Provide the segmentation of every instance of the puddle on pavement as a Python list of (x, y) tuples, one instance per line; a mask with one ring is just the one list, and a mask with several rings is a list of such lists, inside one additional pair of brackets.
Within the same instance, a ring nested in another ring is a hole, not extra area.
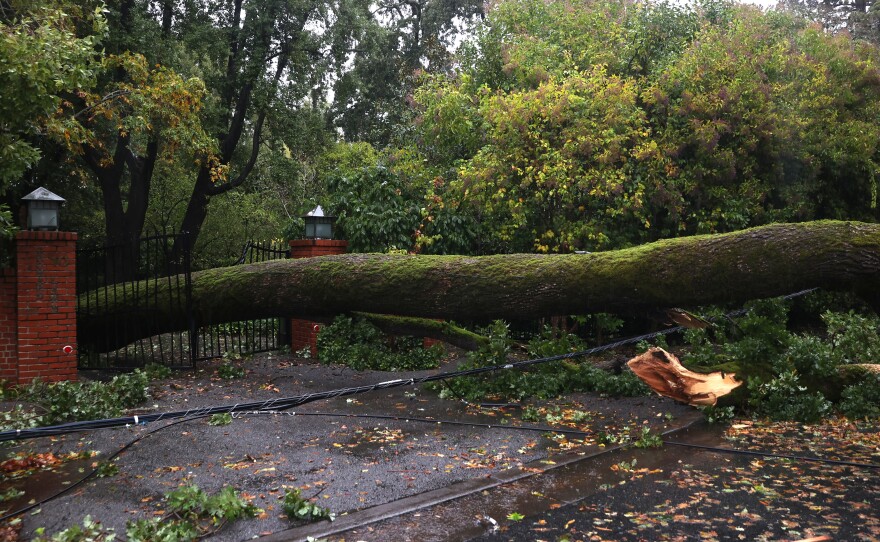
[(21, 510), (33, 504), (41, 502), (52, 497), (65, 490), (86, 476), (93, 468), (94, 458), (69, 461), (46, 469), (42, 469), (22, 478), (0, 477), (0, 495), (12, 490), (24, 492), (22, 494), (14, 498), (0, 502), (0, 515), (4, 515)]
[[(419, 540), (423, 542), (455, 540), (467, 540), (491, 532), (493, 520), (502, 525), (510, 512), (517, 512), (527, 516), (539, 514), (559, 506), (579, 501), (599, 492), (603, 486), (616, 485), (631, 477), (633, 473), (614, 471), (614, 465), (631, 465), (635, 469), (669, 469), (683, 458), (680, 447), (667, 445), (659, 449), (629, 449), (612, 451), (564, 465), (542, 473), (371, 525), (361, 527), (331, 536), (326, 540)], [(723, 446), (722, 430), (699, 423), (693, 427), (670, 436), (667, 440), (712, 446)]]

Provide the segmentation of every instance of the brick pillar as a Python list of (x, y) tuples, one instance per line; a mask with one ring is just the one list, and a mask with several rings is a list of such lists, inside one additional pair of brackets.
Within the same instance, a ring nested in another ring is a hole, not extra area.
[(77, 380), (76, 329), (76, 233), (66, 232), (22, 231), (16, 235), (16, 261), (15, 280), (16, 284), (17, 348), (17, 383), (24, 384), (36, 378), (47, 381)]
[[(303, 258), (343, 254), (347, 251), (348, 242), (343, 240), (311, 239), (290, 240), (290, 258)], [(298, 319), (291, 319), (291, 351), (295, 353), (308, 346), (312, 357), (317, 357), (317, 336), (320, 329), (320, 324), (306, 320)]]
[(17, 357), (17, 310), (16, 287), (16, 276), (14, 267), (0, 270), (0, 379), (15, 384), (18, 380)]

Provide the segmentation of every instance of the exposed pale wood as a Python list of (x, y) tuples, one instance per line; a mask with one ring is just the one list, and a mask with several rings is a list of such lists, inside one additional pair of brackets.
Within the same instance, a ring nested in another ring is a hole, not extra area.
[(630, 369), (652, 389), (661, 395), (685, 403), (696, 406), (714, 406), (719, 397), (726, 395), (743, 383), (735, 380), (735, 375), (731, 373), (716, 372), (707, 374), (696, 373), (685, 368), (675, 356), (660, 348), (655, 347), (627, 362)]

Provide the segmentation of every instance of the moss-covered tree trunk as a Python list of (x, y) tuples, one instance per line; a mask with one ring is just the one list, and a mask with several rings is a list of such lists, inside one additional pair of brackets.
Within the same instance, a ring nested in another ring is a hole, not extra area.
[[(203, 271), (192, 275), (192, 296), (199, 325), (275, 316), (326, 317), (354, 311), (463, 321), (520, 320), (551, 316), (600, 312), (629, 313), (657, 307), (692, 306), (775, 296), (811, 287), (854, 290), (874, 303), (880, 283), (880, 225), (850, 222), (825, 221), (808, 223), (770, 225), (733, 233), (666, 240), (630, 249), (579, 255), (502, 255), (478, 257), (356, 254), (269, 262)], [(129, 317), (125, 306), (93, 298), (88, 305), (97, 309), (79, 319), (81, 341), (103, 335), (111, 322)], [(158, 324), (140, 334), (186, 329), (188, 324), (177, 303), (158, 309)], [(157, 286), (140, 285), (137, 296), (155, 296)]]

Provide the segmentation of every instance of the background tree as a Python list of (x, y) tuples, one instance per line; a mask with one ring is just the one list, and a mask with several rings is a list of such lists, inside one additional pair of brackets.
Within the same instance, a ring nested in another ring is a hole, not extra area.
[(429, 78), (414, 94), (419, 108), (412, 154), (437, 176), (444, 200), (480, 224), (478, 252), (592, 250), (625, 246), (663, 237), (734, 230), (771, 221), (834, 218), (876, 220), (878, 88), (877, 48), (862, 42), (829, 35), (793, 16), (720, 2), (708, 2), (691, 6), (653, 5), (614, 0), (599, 2), (552, 2), (513, 0), (500, 4), (488, 14), (488, 24), (466, 48), (459, 72)]
[(352, 68), (348, 69), (344, 63), (339, 61), (334, 86), (335, 99), (332, 112), (335, 123), (343, 132), (347, 141), (363, 140), (380, 147), (387, 145), (401, 127), (410, 121), (406, 99), (418, 81), (418, 74), (422, 72), (439, 73), (451, 69), (453, 50), (462, 33), (474, 21), (483, 15), (484, 0), (381, 0), (361, 5), (360, 9), (347, 12), (351, 26), (359, 28), (359, 32), (346, 59)]
[(8, 0), (0, 3), (0, 86), (3, 90), (3, 98), (0, 102), (0, 196), (11, 186), (20, 185), (24, 175), (40, 159), (40, 142), (50, 134), (64, 134), (64, 127), (54, 112), (77, 90), (90, 88), (95, 84), (96, 74), (100, 67), (100, 56), (95, 50), (105, 32), (106, 24), (101, 10), (60, 2), (53, 2)]

